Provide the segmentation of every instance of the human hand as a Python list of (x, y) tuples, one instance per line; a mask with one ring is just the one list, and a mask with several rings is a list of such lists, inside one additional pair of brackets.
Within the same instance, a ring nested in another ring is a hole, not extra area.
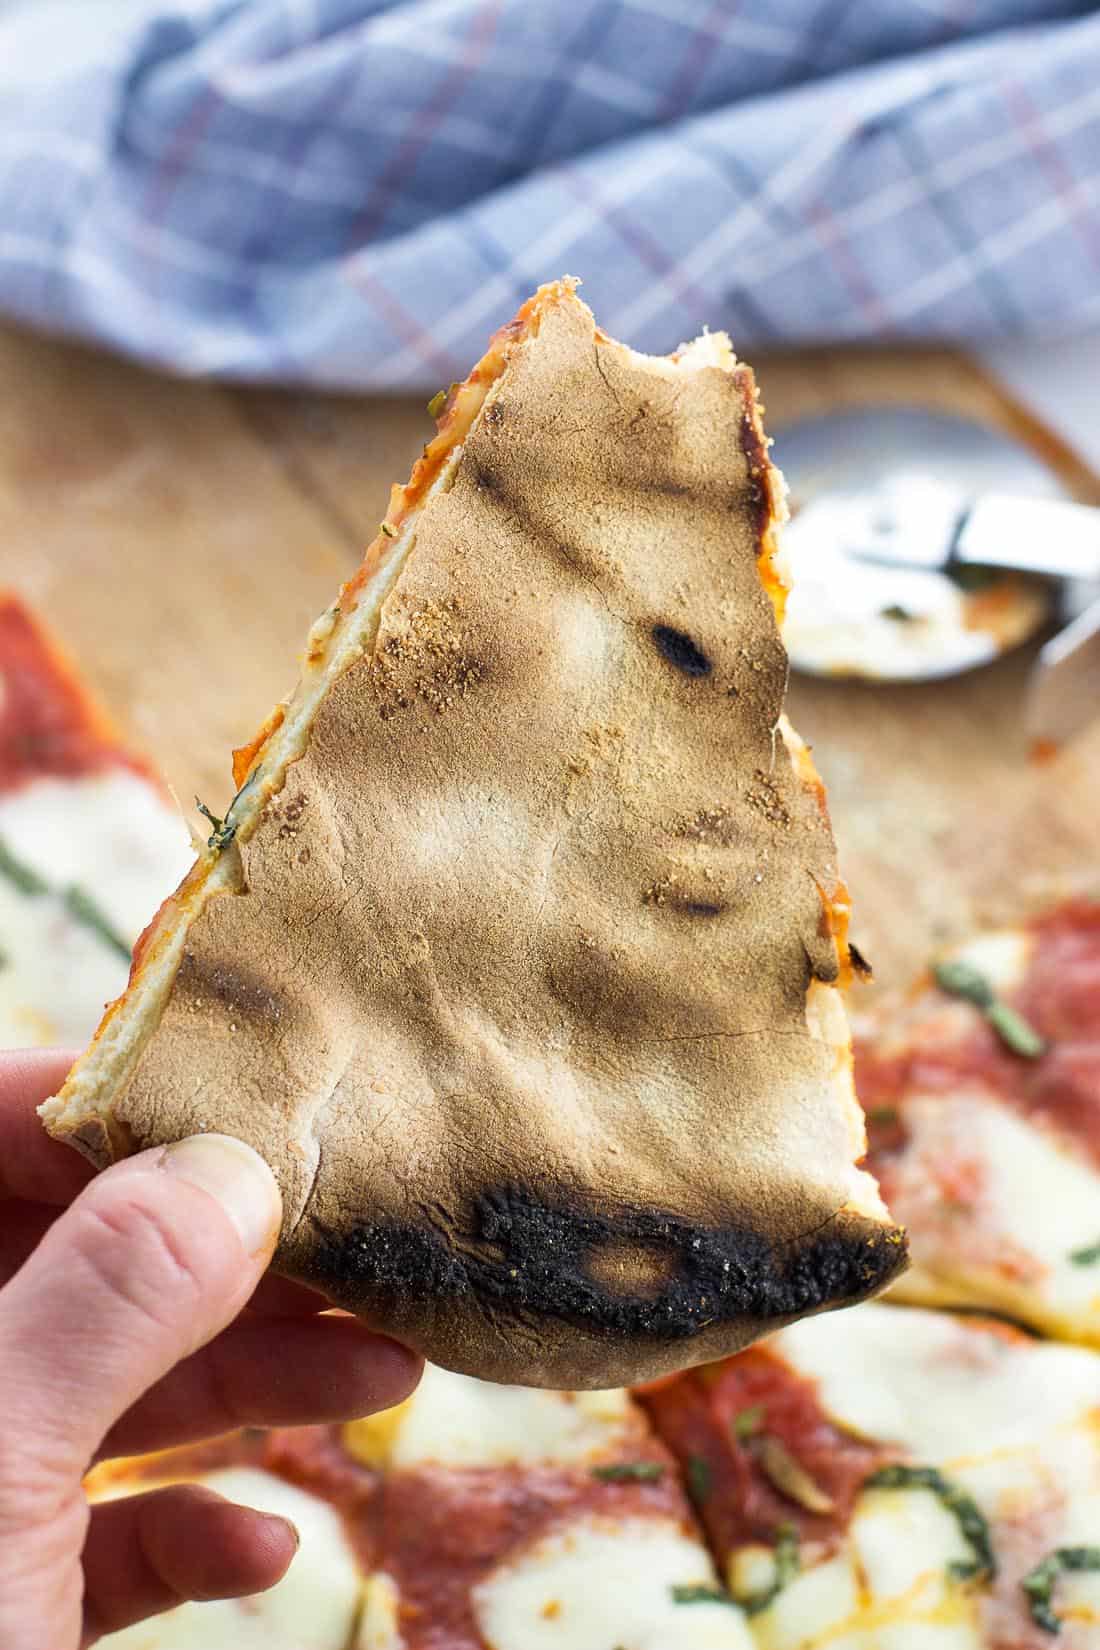
[(189, 1599), (245, 1596), (278, 1582), (293, 1557), (298, 1538), (288, 1522), (232, 1504), (196, 1486), (177, 1486), (88, 1508), (80, 1481), (94, 1460), (172, 1446), (246, 1425), (306, 1424), (360, 1416), (400, 1401), (414, 1387), (421, 1367), (417, 1356), (346, 1316), (317, 1316), (326, 1303), (311, 1292), (276, 1277), (260, 1282), (274, 1247), (282, 1209), (275, 1179), (260, 1157), (240, 1142), (213, 1135), (143, 1153), (96, 1176), (72, 1150), (47, 1138), (34, 1107), (61, 1084), (70, 1062), (64, 1054), (29, 1052), (0, 1054), (0, 1644), (7, 1650), (84, 1650), (100, 1636)]

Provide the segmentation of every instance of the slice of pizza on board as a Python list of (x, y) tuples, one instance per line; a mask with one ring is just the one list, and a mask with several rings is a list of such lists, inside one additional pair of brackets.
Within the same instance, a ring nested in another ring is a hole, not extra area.
[(840, 989), (849, 970), (846, 903), (820, 781), (782, 712), (787, 670), (776, 618), (785, 592), (773, 564), (783, 487), (768, 457), (753, 377), (718, 333), (665, 358), (643, 357), (604, 336), (567, 280), (540, 289), (439, 407), (438, 429), (356, 574), (312, 633), (299, 685), (236, 764), (237, 793), (198, 861), (142, 939), (129, 985), (44, 1119), (100, 1166), (141, 1147), (207, 1129), (234, 1133), (257, 1147), (279, 1174), (286, 1212), (277, 1265), (452, 1369), (491, 1379), (570, 1388), (612, 1386), (720, 1355), (799, 1315), (866, 1297), (904, 1265), (904, 1241), (858, 1162), (866, 1146)]
[(915, 1266), (898, 1282), (897, 1297), (930, 1305), (971, 1305), (998, 1311), (1054, 1336), (1100, 1345), (1100, 901), (1076, 896), (1000, 930), (990, 931), (941, 957), (905, 1000), (889, 1002), (876, 1014), (873, 1034), (857, 1039), (856, 1082), (868, 1116), (872, 1166), (893, 1212), (908, 1227)]
[(1050, 1650), (1095, 1650), (1100, 1632), (1100, 1357), (1090, 1349), (1043, 1343), (1002, 1322), (875, 1302), (793, 1325), (736, 1357), (670, 1379), (640, 1396), (663, 1440), (698, 1486), (696, 1504), (730, 1598), (740, 1604), (760, 1650)]
[(87, 1485), (93, 1500), (185, 1480), (295, 1519), (303, 1542), (285, 1580), (269, 1593), (238, 1602), (192, 1603), (102, 1641), (107, 1650), (424, 1650), (592, 1650), (592, 1646), (644, 1650), (754, 1650), (745, 1618), (724, 1596), (675, 1463), (627, 1392), (557, 1392), (493, 1385), (429, 1367), (417, 1392), (395, 1410), (347, 1425), (237, 1434), (211, 1443), (96, 1468)]
[(177, 807), (147, 765), (133, 753), (82, 684), (71, 661), (20, 597), (0, 590), (0, 1047), (79, 1044), (90, 1036), (107, 1003), (124, 988), (133, 942), (194, 857), (188, 832)]

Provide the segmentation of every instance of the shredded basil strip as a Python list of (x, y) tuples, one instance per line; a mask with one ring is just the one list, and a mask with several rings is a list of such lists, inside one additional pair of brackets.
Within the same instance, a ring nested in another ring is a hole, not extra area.
[(885, 1125), (898, 1121), (899, 1113), (897, 1107), (893, 1106), (881, 1106), (870, 1109), (866, 1114), (866, 1118), (869, 1123)]
[(885, 1489), (922, 1488), (932, 1491), (955, 1518), (961, 1533), (973, 1552), (974, 1559), (967, 1561), (954, 1560), (948, 1567), (948, 1575), (957, 1580), (992, 1579), (998, 1572), (988, 1524), (977, 1504), (969, 1494), (944, 1476), (936, 1468), (895, 1464), (881, 1469), (866, 1479), (864, 1487)]
[(1026, 1595), (1032, 1619), (1048, 1633), (1059, 1634), (1063, 1622), (1052, 1606), (1053, 1590), (1058, 1576), (1063, 1572), (1100, 1571), (1100, 1547), (1095, 1546), (1060, 1547), (1053, 1551), (1022, 1578), (1021, 1586)]
[(880, 610), (881, 616), (900, 622), (913, 622), (915, 615), (910, 610), (897, 603), (886, 606)]
[(986, 1011), (987, 1021), (1007, 1047), (1014, 1053), (1028, 1059), (1037, 1059), (1046, 1051), (1046, 1042), (1029, 1022), (1006, 1003), (998, 1000), (992, 1003)]
[(0, 874), (8, 880), (22, 893), (29, 895), (40, 895), (50, 892), (48, 883), (32, 868), (16, 857), (7, 846), (4, 840), (0, 837)]
[(1076, 1266), (1089, 1266), (1100, 1262), (1100, 1242), (1070, 1252), (1068, 1259)]
[(130, 960), (131, 948), (113, 926), (92, 896), (74, 883), (64, 890), (62, 897), (67, 910), (77, 921), (97, 934), (125, 960)]
[(198, 811), (206, 818), (213, 828), (207, 843), (209, 848), (219, 851), (232, 841), (236, 833), (236, 823), (231, 824), (217, 816), (196, 796), (195, 801)]
[(746, 1408), (734, 1415), (730, 1423), (731, 1430), (736, 1440), (743, 1441), (749, 1438), (759, 1431), (763, 1423), (765, 1411), (763, 1405), (758, 1404)]
[(442, 412), (447, 399), (448, 391), (441, 389), (431, 398), (427, 405), (427, 411), (430, 417), (437, 420)]
[(774, 1575), (769, 1585), (746, 1595), (733, 1595), (736, 1603), (750, 1616), (763, 1612), (799, 1572), (801, 1565), (799, 1532), (795, 1524), (783, 1524), (776, 1530), (776, 1542), (774, 1550)]
[(99, 905), (87, 891), (75, 884), (60, 890), (53, 888), (38, 872), (18, 858), (0, 837), (0, 875), (4, 876), (22, 893), (31, 897), (54, 894), (60, 898), (71, 916), (79, 923), (93, 932), (126, 960), (130, 958), (131, 948), (113, 926)]
[(963, 961), (943, 960), (934, 965), (933, 971), (936, 982), (943, 991), (971, 1002), (984, 1011), (994, 1002), (994, 993), (988, 980), (976, 969)]
[(980, 1010), (993, 1030), (1010, 1051), (1024, 1058), (1037, 1059), (1047, 1050), (1045, 1041), (1023, 1016), (997, 997), (987, 979), (976, 969), (962, 961), (945, 960), (933, 965), (933, 975), (940, 990), (970, 1002)]
[(673, 1599), (676, 1604), (718, 1603), (730, 1606), (734, 1604), (734, 1600), (721, 1589), (710, 1584), (700, 1583), (698, 1584), (673, 1584), (670, 1591)]
[(712, 1484), (712, 1472), (709, 1463), (700, 1455), (690, 1455), (687, 1460), (686, 1475), (690, 1498), (697, 1506), (701, 1506), (709, 1495)]
[(625, 1482), (629, 1481), (654, 1482), (662, 1478), (665, 1470), (662, 1463), (649, 1461), (613, 1463), (600, 1466), (596, 1466), (591, 1469), (592, 1476), (604, 1482)]

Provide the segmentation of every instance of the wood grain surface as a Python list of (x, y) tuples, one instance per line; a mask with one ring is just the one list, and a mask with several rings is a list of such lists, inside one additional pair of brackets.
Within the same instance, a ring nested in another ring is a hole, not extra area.
[[(218, 812), (230, 796), (228, 750), (245, 740), (292, 681), (305, 631), (352, 566), (385, 510), (390, 481), (403, 478), (431, 428), (421, 401), (336, 398), (178, 382), (68, 343), (0, 328), (0, 580), (17, 588), (49, 618), (122, 725), (156, 760), (186, 805), (197, 791)], [(1100, 800), (1100, 721), (1050, 763), (1029, 762), (1018, 716), (1031, 649), (983, 670), (935, 685), (875, 686), (794, 679), (790, 709), (828, 784), (842, 861), (856, 903), (853, 932), (886, 986), (901, 984), (935, 945), (1045, 892), (1093, 881)], [(886, 400), (941, 407), (999, 424), (1035, 443), (1079, 497), (1100, 502), (1100, 484), (1080, 459), (1044, 432), (969, 360), (954, 351), (827, 351), (757, 361), (770, 428), (840, 405)]]

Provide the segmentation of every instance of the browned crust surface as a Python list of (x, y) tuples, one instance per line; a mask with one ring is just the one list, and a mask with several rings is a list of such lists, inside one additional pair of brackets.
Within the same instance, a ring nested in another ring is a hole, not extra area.
[(448, 488), (425, 504), (414, 551), (386, 605), (376, 650), (329, 689), (306, 751), (241, 851), (246, 893), (214, 899), (197, 920), (165, 1015), (111, 1116), (139, 1145), (215, 1127), (252, 1141), (278, 1169), (288, 1210), (279, 1264), (416, 1345), (434, 1361), (478, 1376), (557, 1386), (616, 1385), (734, 1350), (791, 1315), (858, 1298), (885, 1283), (904, 1261), (898, 1233), (849, 1211), (851, 1130), (836, 1092), (841, 1052), (807, 1032), (807, 987), (838, 978), (838, 946), (825, 917), (837, 877), (828, 818), (776, 738), (787, 665), (757, 560), (771, 521), (749, 369), (669, 374), (597, 337), (589, 311), (563, 289), (492, 389)]

